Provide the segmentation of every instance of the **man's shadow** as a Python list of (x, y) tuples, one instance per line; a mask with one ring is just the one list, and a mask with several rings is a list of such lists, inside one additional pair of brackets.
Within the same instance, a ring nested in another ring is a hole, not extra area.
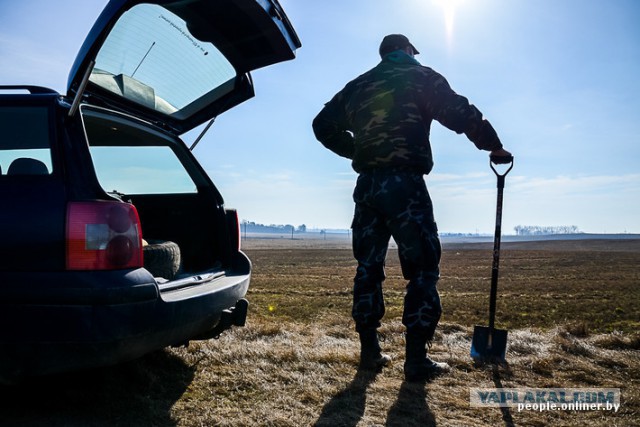
[[(349, 385), (339, 392), (324, 406), (320, 416), (313, 427), (329, 426), (334, 427), (352, 427), (357, 425), (364, 415), (367, 389), (377, 376), (376, 372), (359, 370)], [(411, 425), (427, 426), (436, 426), (435, 417), (428, 406), (427, 401), (426, 382), (403, 382), (396, 401), (388, 413), (386, 425), (403, 427)]]
[(356, 426), (363, 416), (365, 409), (367, 388), (376, 378), (377, 372), (370, 371), (359, 369), (350, 384), (334, 396), (324, 407), (314, 427), (330, 426), (331, 427), (345, 427)]
[(435, 417), (428, 405), (427, 400), (426, 381), (418, 382), (408, 382), (404, 381), (401, 386), (397, 400), (388, 412), (386, 426), (396, 426), (400, 427), (411, 426), (423, 426), (427, 427), (436, 425)]

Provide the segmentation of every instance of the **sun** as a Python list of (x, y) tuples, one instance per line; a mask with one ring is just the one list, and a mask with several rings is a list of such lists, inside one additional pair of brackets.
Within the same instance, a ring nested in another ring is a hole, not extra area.
[(449, 44), (452, 43), (455, 24), (455, 15), (456, 11), (464, 2), (464, 0), (432, 0), (432, 3), (442, 9), (444, 16), (444, 20), (446, 33), (446, 37)]

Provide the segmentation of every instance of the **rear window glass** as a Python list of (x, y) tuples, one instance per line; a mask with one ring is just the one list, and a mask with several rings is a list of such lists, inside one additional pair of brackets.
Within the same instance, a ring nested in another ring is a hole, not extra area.
[(51, 146), (48, 115), (48, 107), (7, 107), (1, 106), (0, 111), (0, 167), (0, 174), (5, 175), (48, 175), (52, 172)]
[(95, 146), (90, 148), (95, 168), (100, 184), (104, 190), (111, 193), (133, 195), (142, 194), (185, 193), (196, 193), (196, 186), (170, 147), (166, 146)]
[(108, 90), (137, 103), (169, 115), (181, 116), (180, 112), (199, 108), (194, 103), (206, 95), (217, 98), (232, 90), (236, 72), (228, 60), (212, 43), (199, 40), (196, 36), (192, 35), (185, 21), (160, 5), (140, 4), (130, 9), (120, 18), (104, 43), (97, 56), (95, 66), (90, 77), (90, 81)]
[(90, 109), (82, 109), (85, 127), (94, 168), (101, 187), (108, 193), (132, 195), (159, 194), (196, 193), (198, 187), (174, 149), (175, 142), (155, 132), (149, 131), (144, 127), (135, 125), (124, 121), (111, 121), (116, 117), (95, 112)]

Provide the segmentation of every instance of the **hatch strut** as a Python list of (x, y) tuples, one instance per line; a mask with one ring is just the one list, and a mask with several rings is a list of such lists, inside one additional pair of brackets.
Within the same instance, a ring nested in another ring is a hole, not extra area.
[(89, 80), (92, 71), (95, 65), (95, 60), (92, 60), (89, 65), (80, 83), (75, 97), (72, 103), (69, 113), (69, 117), (73, 116), (78, 108), (80, 102)]
[(213, 117), (208, 123), (190, 147), (190, 151), (192, 151), (212, 125), (215, 121), (216, 117)]
[[(190, 151), (192, 151), (200, 141), (215, 121), (220, 111), (225, 111), (227, 106), (234, 102), (234, 96), (229, 96), (219, 108), (218, 111), (208, 123), (190, 147)], [(251, 85), (251, 74), (247, 73), (243, 76), (249, 80), (249, 85)], [(238, 79), (242, 77), (238, 76)]]

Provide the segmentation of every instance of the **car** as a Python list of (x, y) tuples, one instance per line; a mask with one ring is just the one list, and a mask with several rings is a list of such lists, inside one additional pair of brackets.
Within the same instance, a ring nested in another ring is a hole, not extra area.
[(254, 96), (251, 71), (294, 58), (301, 42), (278, 0), (110, 0), (92, 27), (71, 68), (65, 95), (41, 86), (0, 85), (0, 196), (3, 200), (0, 215), (0, 383), (12, 384), (27, 378), (118, 364), (170, 346), (216, 337), (231, 327), (245, 325), (248, 304), (246, 298), (251, 276), (251, 262), (241, 250), (238, 213), (226, 207), (223, 197), (191, 151), (198, 139), (189, 147), (179, 136), (200, 126), (205, 128), (220, 114)]

